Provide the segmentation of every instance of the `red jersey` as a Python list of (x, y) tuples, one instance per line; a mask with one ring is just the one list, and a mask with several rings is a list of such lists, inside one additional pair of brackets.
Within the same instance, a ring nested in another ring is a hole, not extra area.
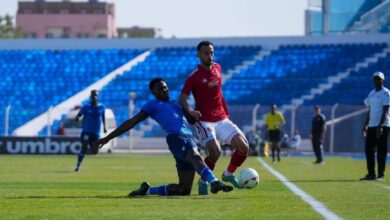
[(226, 103), (222, 95), (222, 71), (220, 65), (214, 62), (210, 71), (206, 69), (200, 65), (192, 72), (186, 80), (184, 86), (182, 90), (182, 94), (189, 95), (192, 91), (196, 104), (195, 109), (199, 111), (202, 115), (200, 119), (203, 121), (211, 122), (215, 122), (228, 118), (228, 112)]

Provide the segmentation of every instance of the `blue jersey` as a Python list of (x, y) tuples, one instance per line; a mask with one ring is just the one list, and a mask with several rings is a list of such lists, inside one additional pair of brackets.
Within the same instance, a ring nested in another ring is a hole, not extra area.
[(82, 108), (78, 114), (83, 115), (82, 131), (84, 132), (97, 134), (100, 135), (100, 130), (103, 116), (105, 111), (105, 107), (103, 105), (99, 104), (96, 106), (92, 106), (89, 104), (85, 104)]
[(142, 107), (141, 111), (145, 112), (145, 113), (158, 122), (164, 131), (169, 134), (187, 134), (192, 135), (191, 129), (188, 123), (183, 114), (182, 109), (176, 101), (171, 101), (153, 100), (148, 102)]

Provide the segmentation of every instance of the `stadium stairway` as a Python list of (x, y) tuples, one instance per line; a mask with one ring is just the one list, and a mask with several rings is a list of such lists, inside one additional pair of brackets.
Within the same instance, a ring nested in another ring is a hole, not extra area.
[(88, 99), (90, 95), (90, 91), (94, 89), (99, 90), (108, 84), (114, 79), (125, 72), (130, 70), (139, 63), (144, 61), (150, 54), (150, 51), (145, 51), (139, 55), (129, 61), (118, 68), (109, 73), (99, 80), (90, 85), (89, 86), (53, 107), (19, 127), (14, 130), (14, 135), (19, 136), (35, 136), (46, 127), (47, 123), (53, 124), (54, 121), (60, 120), (63, 115), (69, 112), (70, 109)]
[[(286, 112), (286, 110), (290, 110), (296, 108), (300, 105), (313, 99), (318, 96), (322, 95), (325, 92), (332, 89), (335, 85), (339, 83), (344, 79), (348, 78), (351, 72), (357, 71), (362, 68), (364, 68), (371, 64), (375, 64), (380, 58), (384, 58), (390, 52), (390, 48), (388, 43), (387, 46), (383, 48), (380, 52), (374, 53), (373, 55), (366, 57), (363, 61), (356, 63), (351, 67), (344, 71), (340, 72), (328, 77), (325, 83), (321, 83), (317, 85), (317, 87), (311, 89), (309, 94), (304, 94), (297, 98), (292, 99), (291, 102), (283, 105), (279, 109), (280, 112)], [(260, 117), (258, 121), (258, 126), (264, 126), (264, 117)], [(244, 131), (247, 131), (252, 128), (252, 125), (244, 125)]]
[(376, 53), (369, 57), (365, 58), (366, 59), (361, 62), (357, 63), (353, 67), (349, 68), (345, 71), (338, 73), (333, 76), (328, 77), (327, 82), (325, 83), (319, 84), (317, 88), (312, 88), (310, 94), (302, 95), (301, 97), (293, 99), (290, 104), (286, 104), (281, 108), (289, 109), (295, 106), (301, 105), (302, 104), (307, 101), (314, 99), (317, 95), (322, 95), (325, 91), (330, 90), (337, 84), (341, 82), (341, 81), (349, 76), (350, 76), (351, 72), (355, 71), (355, 72), (362, 68), (366, 67), (370, 64), (373, 64), (377, 62), (380, 58), (384, 58), (389, 52), (390, 54), (390, 47), (386, 46), (388, 47), (384, 48), (381, 52)]
[(248, 69), (249, 66), (254, 65), (257, 61), (261, 61), (264, 57), (270, 55), (273, 49), (277, 49), (275, 48), (271, 49), (265, 50), (264, 49), (259, 52), (253, 59), (249, 60), (243, 62), (243, 64), (237, 66), (233, 69), (228, 70), (226, 74), (224, 75), (223, 76), (223, 84), (224, 84), (236, 74), (237, 74), (246, 69)]

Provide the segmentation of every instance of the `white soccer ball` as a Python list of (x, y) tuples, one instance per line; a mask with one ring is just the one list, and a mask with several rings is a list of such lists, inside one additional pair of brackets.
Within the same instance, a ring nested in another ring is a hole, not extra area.
[(244, 187), (245, 188), (253, 188), (257, 186), (259, 182), (259, 175), (256, 170), (255, 170), (251, 168), (245, 168), (241, 170), (239, 174), (239, 180)]

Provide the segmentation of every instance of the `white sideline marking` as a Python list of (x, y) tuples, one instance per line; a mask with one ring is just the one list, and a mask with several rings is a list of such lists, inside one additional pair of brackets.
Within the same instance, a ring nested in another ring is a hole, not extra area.
[(377, 186), (384, 189), (389, 190), (390, 190), (390, 186), (389, 185), (375, 184)]
[(265, 161), (258, 157), (256, 159), (272, 174), (276, 177), (288, 188), (295, 194), (299, 196), (302, 200), (309, 204), (313, 209), (325, 219), (330, 220), (341, 220), (342, 218), (335, 213), (331, 211), (322, 203), (317, 200), (313, 197), (308, 194), (291, 182), (284, 176), (280, 173), (268, 165)]

